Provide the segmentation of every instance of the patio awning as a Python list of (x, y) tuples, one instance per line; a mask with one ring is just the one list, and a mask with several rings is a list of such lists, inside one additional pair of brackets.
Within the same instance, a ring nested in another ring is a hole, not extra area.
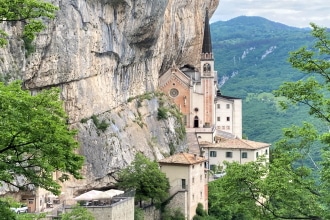
[(115, 196), (118, 195), (122, 194), (125, 192), (120, 190), (110, 189), (112, 190), (104, 191), (92, 190), (82, 194), (74, 198), (74, 200), (79, 201), (84, 201), (97, 200), (101, 200), (110, 199)]

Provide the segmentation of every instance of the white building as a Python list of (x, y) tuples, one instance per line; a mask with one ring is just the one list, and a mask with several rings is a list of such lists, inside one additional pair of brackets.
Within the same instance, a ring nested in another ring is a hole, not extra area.
[(214, 143), (202, 142), (201, 146), (204, 152), (205, 158), (209, 159), (208, 160), (210, 170), (215, 170), (216, 166), (221, 166), (225, 168), (224, 163), (225, 161), (230, 162), (237, 162), (243, 164), (248, 162), (255, 161), (261, 156), (265, 157), (265, 162), (269, 160), (269, 150), (270, 144), (266, 143), (252, 141), (239, 138), (233, 135), (227, 134), (223, 135), (223, 131), (219, 136), (219, 131)]
[(219, 90), (215, 99), (215, 125), (217, 130), (220, 130), (228, 132), (233, 134), (240, 138), (242, 138), (242, 100), (239, 98), (232, 97), (226, 96), (221, 95), (220, 91)]

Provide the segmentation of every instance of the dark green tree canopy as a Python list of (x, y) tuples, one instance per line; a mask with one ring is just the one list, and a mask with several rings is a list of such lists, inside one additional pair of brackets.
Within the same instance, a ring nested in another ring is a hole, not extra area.
[(63, 103), (59, 98), (59, 89), (54, 89), (44, 90), (37, 94), (32, 96), (29, 91), (21, 89), (21, 81), (16, 81), (8, 85), (0, 82), (0, 181), (17, 187), (24, 190), (32, 186), (39, 186), (52, 192), (58, 195), (60, 188), (59, 184), (53, 178), (53, 173), (58, 171), (62, 174), (59, 180), (64, 181), (71, 175), (76, 178), (81, 178), (80, 170), (83, 163), (83, 157), (75, 153), (79, 143), (75, 140), (76, 131), (70, 130), (67, 124), (67, 116), (63, 108)]
[(153, 202), (159, 203), (168, 197), (169, 184), (168, 180), (165, 174), (160, 171), (158, 163), (151, 161), (142, 154), (138, 153), (135, 158), (131, 165), (121, 171), (119, 174), (118, 186), (123, 189), (135, 189), (136, 193), (134, 198), (138, 201), (147, 201), (151, 199), (152, 203)]

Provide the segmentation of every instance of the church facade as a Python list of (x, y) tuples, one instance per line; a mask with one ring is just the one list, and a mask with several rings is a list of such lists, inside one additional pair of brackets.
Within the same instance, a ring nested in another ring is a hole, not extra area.
[(184, 116), (184, 123), (187, 128), (211, 128), (213, 127), (218, 130), (222, 130), (236, 135), (241, 138), (242, 136), (242, 99), (221, 95), (217, 85), (217, 71), (214, 70), (214, 59), (212, 49), (211, 38), (208, 14), (206, 11), (204, 30), (204, 35), (201, 54), (199, 55), (200, 59), (200, 67), (195, 67), (188, 64), (181, 67), (176, 66), (174, 63), (170, 69), (159, 78), (159, 89), (171, 97)]
[[(197, 68), (189, 64), (179, 67), (174, 62), (169, 70), (159, 77), (159, 89), (170, 97), (182, 113), (187, 135), (187, 142), (189, 146), (189, 153), (179, 153), (160, 161), (161, 169), (170, 180), (170, 189), (171, 195), (175, 195), (171, 202), (172, 207), (179, 207), (188, 219), (192, 219), (194, 215), (198, 203), (202, 203), (205, 209), (208, 210), (207, 203), (208, 199), (207, 182), (215, 180), (209, 175), (211, 170), (215, 174), (225, 167), (224, 161), (244, 163), (258, 160), (258, 157), (263, 155), (268, 161), (268, 156), (270, 144), (251, 141), (242, 139), (242, 99), (223, 95), (218, 88), (217, 73), (214, 69), (214, 59), (212, 49), (208, 13), (206, 11), (203, 42), (201, 53), (199, 56), (200, 63)], [(197, 158), (202, 158), (198, 166), (193, 161)], [(196, 158), (188, 160), (186, 158)], [(196, 167), (200, 169), (198, 173)], [(198, 180), (199, 186), (195, 181)]]

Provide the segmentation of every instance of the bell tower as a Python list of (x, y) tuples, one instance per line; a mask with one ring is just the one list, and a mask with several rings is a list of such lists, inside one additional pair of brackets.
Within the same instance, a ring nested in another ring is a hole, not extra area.
[(211, 126), (215, 124), (215, 120), (214, 111), (215, 113), (214, 105), (216, 85), (216, 78), (214, 68), (214, 61), (212, 49), (211, 38), (210, 27), (209, 23), (208, 8), (206, 11), (204, 25), (204, 33), (202, 49), (200, 61), (201, 63), (201, 83), (203, 91), (204, 96), (203, 100), (204, 112), (204, 126), (206, 127)]

